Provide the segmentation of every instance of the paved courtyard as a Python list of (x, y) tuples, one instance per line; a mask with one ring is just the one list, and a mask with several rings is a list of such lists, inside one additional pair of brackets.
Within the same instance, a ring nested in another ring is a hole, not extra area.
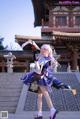
[[(80, 119), (80, 112), (65, 112), (61, 111), (63, 112), (59, 112), (56, 117), (56, 119)], [(11, 114), (9, 115), (9, 119), (34, 119), (34, 118), (36, 114), (36, 112), (21, 112), (23, 113), (14, 114), (16, 115)], [(43, 119), (49, 119), (49, 112), (43, 112)]]

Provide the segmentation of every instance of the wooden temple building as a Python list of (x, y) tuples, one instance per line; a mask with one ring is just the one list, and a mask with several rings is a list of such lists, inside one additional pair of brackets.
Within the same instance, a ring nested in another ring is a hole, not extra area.
[[(74, 71), (80, 70), (80, 0), (41, 0), (32, 0), (32, 4), (33, 6), (35, 19), (34, 24), (35, 27), (40, 26), (41, 26), (41, 37), (26, 36), (16, 35), (15, 36), (16, 42), (20, 44), (22, 47), (22, 44), (27, 42), (30, 39), (36, 42), (36, 43), (39, 47), (43, 44), (49, 44), (53, 47), (55, 48), (57, 54), (61, 56), (60, 57), (58, 60), (62, 67), (61, 71), (67, 71), (67, 67), (70, 66), (71, 70)], [(26, 46), (23, 49), (23, 51), (12, 51), (16, 58), (13, 63), (13, 71), (22, 72), (26, 70), (28, 71), (29, 69), (29, 65), (33, 60), (33, 53), (30, 47)], [(10, 51), (0, 51), (0, 71), (2, 72), (6, 71), (6, 67), (5, 63), (6, 61), (3, 56), (3, 55), (8, 53)]]

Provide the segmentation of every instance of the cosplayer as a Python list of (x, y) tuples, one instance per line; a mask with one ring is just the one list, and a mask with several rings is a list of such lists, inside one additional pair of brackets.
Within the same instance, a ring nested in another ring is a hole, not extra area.
[[(54, 77), (53, 69), (57, 66), (58, 66), (58, 63), (53, 56), (52, 48), (49, 46), (51, 45), (45, 44), (41, 46), (40, 53), (38, 57), (37, 58), (37, 59), (33, 65), (32, 63), (33, 70), (32, 70), (24, 75), (25, 76), (21, 77), (21, 80), (23, 80), (24, 84), (29, 85), (31, 89), (31, 83), (32, 85), (32, 87), (34, 87), (34, 85), (37, 90), (38, 95), (37, 104), (38, 110), (37, 117), (34, 118), (37, 119), (43, 119), (42, 110), (42, 96), (44, 96), (46, 100), (48, 106), (50, 110), (50, 119), (55, 119), (57, 112), (57, 111), (52, 103), (51, 99), (49, 95), (49, 92), (52, 92), (52, 87), (54, 87), (58, 89), (62, 88), (63, 89), (67, 89), (73, 91), (70, 86), (65, 84), (59, 80)], [(33, 88), (33, 93), (35, 89)], [(33, 84), (33, 82), (34, 82), (36, 83)], [(75, 93), (74, 91), (73, 93)]]

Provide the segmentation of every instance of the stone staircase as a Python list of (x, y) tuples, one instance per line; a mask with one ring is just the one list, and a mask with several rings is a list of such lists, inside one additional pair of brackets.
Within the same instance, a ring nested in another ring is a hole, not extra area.
[[(22, 84), (21, 80), (19, 80), (22, 74), (23, 73), (14, 73), (10, 74), (6, 73), (0, 73), (0, 111), (8, 111), (9, 113), (9, 119), (33, 119), (36, 114), (37, 108), (37, 95), (34, 93), (27, 91), (27, 86)], [(50, 94), (51, 97), (54, 105), (56, 109), (57, 108), (60, 111), (57, 116), (56, 119), (80, 119), (80, 81), (79, 79), (80, 77), (76, 77), (75, 73), (57, 73), (53, 75), (55, 76), (59, 79), (63, 81), (63, 82), (68, 84), (72, 86), (72, 87), (77, 89), (77, 95), (75, 96), (73, 96), (71, 92), (62, 90), (58, 90), (54, 88), (52, 94)], [(43, 113), (44, 119), (49, 119), (49, 110), (46, 103), (45, 99), (43, 97)]]
[[(77, 95), (75, 96), (74, 97), (70, 91), (66, 91), (62, 90), (63, 89), (58, 90), (54, 88), (53, 89), (53, 93), (52, 91), (51, 96), (54, 106), (60, 111), (80, 111), (80, 85), (79, 81), (76, 76), (75, 73), (57, 73), (53, 75), (55, 76), (59, 79), (63, 81), (63, 82), (72, 86), (72, 88), (76, 88), (77, 90)], [(28, 93), (26, 99), (24, 110), (27, 111), (36, 111), (37, 109), (37, 95), (35, 93), (29, 92)], [(43, 97), (43, 109), (44, 111), (48, 111), (49, 110), (46, 103), (45, 99)]]
[(0, 73), (0, 111), (7, 111), (11, 113), (13, 113), (17, 110), (16, 109), (18, 102), (21, 92), (23, 84), (22, 83), (19, 79), (22, 74), (18, 73), (10, 73), (12, 74), (4, 73)]

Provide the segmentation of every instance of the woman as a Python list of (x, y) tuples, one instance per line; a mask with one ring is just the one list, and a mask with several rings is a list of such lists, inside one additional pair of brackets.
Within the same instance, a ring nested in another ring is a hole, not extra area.
[(56, 66), (58, 66), (58, 63), (53, 56), (52, 48), (49, 46), (51, 45), (45, 44), (43, 45), (42, 46), (40, 52), (40, 54), (37, 60), (36, 62), (35, 60), (35, 69), (32, 71), (31, 71), (28, 73), (23, 77), (22, 78), (22, 79), (26, 85), (30, 84), (34, 81), (36, 80), (39, 88), (38, 89), (38, 97), (37, 102), (38, 110), (37, 117), (34, 118), (37, 119), (43, 119), (42, 112), (42, 96), (44, 96), (46, 100), (48, 106), (50, 110), (50, 119), (55, 119), (57, 112), (57, 111), (52, 103), (51, 99), (49, 95), (49, 92), (53, 91), (52, 90), (51, 86), (52, 87), (53, 86), (59, 89), (60, 88), (65, 88), (69, 89), (71, 88), (55, 78), (53, 72), (53, 68)]

